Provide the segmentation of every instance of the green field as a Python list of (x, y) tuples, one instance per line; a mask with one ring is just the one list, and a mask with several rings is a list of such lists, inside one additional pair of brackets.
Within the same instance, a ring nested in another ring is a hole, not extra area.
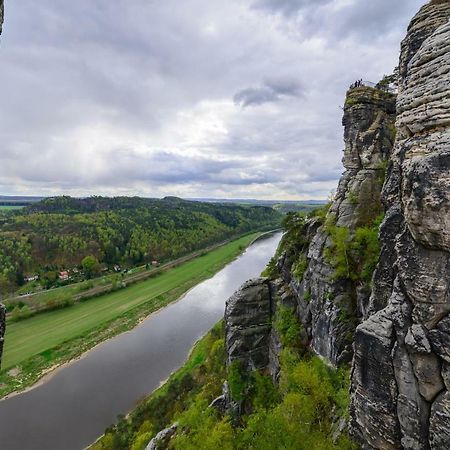
[(0, 205), (0, 212), (3, 211), (7, 211), (16, 210), (24, 208), (23, 206), (14, 206), (4, 205)]
[(124, 289), (74, 305), (68, 308), (42, 314), (20, 322), (7, 324), (2, 367), (3, 371), (20, 364), (24, 361), (101, 327), (128, 312), (146, 304), (150, 306), (154, 303), (155, 309), (161, 306), (161, 299), (164, 295), (181, 288), (185, 291), (199, 282), (211, 276), (225, 264), (238, 255), (260, 233), (256, 233), (241, 238), (174, 268), (170, 269), (154, 278), (136, 284)]

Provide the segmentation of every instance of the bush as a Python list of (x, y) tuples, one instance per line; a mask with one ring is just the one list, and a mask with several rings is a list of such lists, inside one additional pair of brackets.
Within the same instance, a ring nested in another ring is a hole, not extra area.
[(32, 316), (33, 314), (32, 310), (26, 305), (21, 306), (23, 307), (17, 306), (13, 309), (11, 313), (10, 320), (13, 322), (24, 320)]
[(302, 330), (302, 327), (300, 323), (293, 310), (282, 305), (279, 305), (277, 308), (275, 322), (275, 327), (280, 337), (280, 339), (284, 347), (300, 348), (300, 338)]
[(238, 402), (243, 400), (244, 398), (247, 387), (247, 382), (242, 364), (239, 360), (235, 360), (229, 365), (228, 370), (228, 382), (231, 396), (233, 400)]
[(303, 278), (305, 272), (308, 267), (308, 262), (307, 258), (305, 254), (301, 254), (298, 258), (297, 260), (292, 267), (292, 273), (295, 278), (300, 282)]

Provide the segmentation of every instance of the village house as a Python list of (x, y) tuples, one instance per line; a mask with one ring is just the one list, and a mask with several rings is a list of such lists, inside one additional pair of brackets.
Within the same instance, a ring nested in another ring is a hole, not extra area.
[(23, 279), (27, 282), (31, 282), (35, 281), (39, 279), (39, 276), (37, 275), (30, 275), (32, 276), (28, 276)]
[(68, 271), (63, 271), (59, 272), (59, 279), (62, 281), (67, 281), (69, 279), (69, 275)]

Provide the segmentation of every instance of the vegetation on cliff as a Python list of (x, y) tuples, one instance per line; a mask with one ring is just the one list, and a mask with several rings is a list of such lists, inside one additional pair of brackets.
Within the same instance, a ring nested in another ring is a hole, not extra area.
[[(298, 345), (293, 335), (299, 332), (300, 325), (292, 312), (282, 308), (275, 322), (285, 344), (281, 357), (282, 370), (279, 385), (275, 385), (268, 373), (256, 371), (246, 374), (236, 364), (232, 364), (225, 370), (225, 355), (222, 325), (218, 324), (210, 333), (197, 344), (185, 366), (173, 375), (166, 385), (142, 402), (128, 418), (124, 418), (107, 430), (105, 436), (92, 446), (90, 450), (143, 450), (159, 430), (178, 422), (178, 432), (168, 445), (168, 449), (187, 450), (201, 449), (210, 450), (221, 448), (226, 450), (275, 449), (337, 449), (348, 450), (356, 448), (345, 433), (333, 435), (333, 422), (346, 415), (348, 404), (348, 371), (341, 369), (336, 371)], [(250, 413), (239, 418), (232, 413), (222, 413), (214, 407), (207, 406), (218, 396), (223, 382), (227, 377), (234, 400), (243, 400), (250, 405)]]

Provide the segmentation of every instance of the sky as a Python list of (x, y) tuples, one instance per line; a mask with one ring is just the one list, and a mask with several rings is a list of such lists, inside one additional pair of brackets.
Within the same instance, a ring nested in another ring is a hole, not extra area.
[(409, 22), (425, 0), (128, 0), (6, 0), (4, 29), (0, 42), (0, 195), (136, 195), (156, 198), (171, 195), (183, 197), (284, 199), (297, 200), (328, 198), (343, 170), (341, 161), (343, 148), (342, 107), (348, 86), (358, 78), (376, 82), (397, 65), (400, 45)]

